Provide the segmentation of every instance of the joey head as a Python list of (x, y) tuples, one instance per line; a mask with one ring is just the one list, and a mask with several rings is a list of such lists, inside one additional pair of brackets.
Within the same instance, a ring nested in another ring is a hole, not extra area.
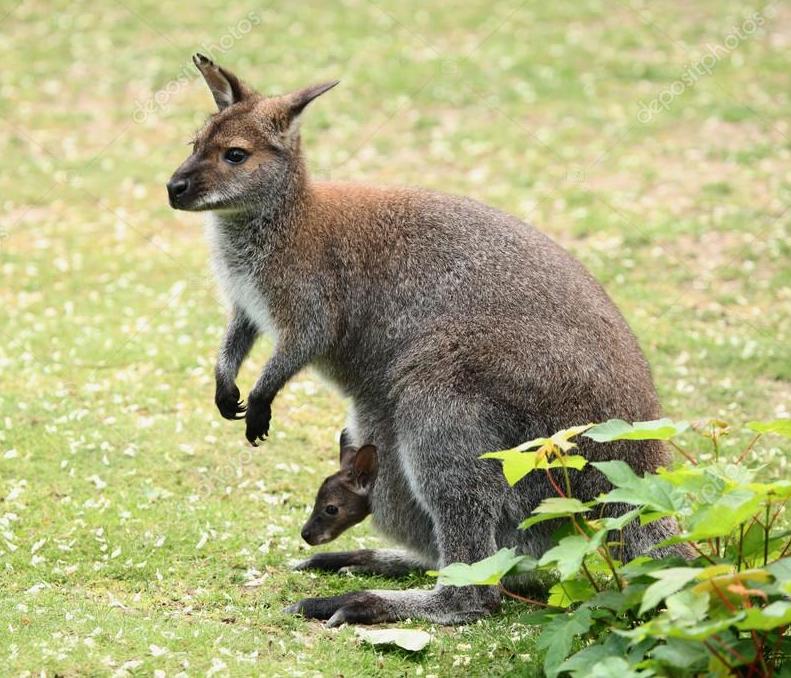
[(365, 519), (370, 513), (370, 494), (376, 477), (377, 465), (376, 447), (369, 445), (365, 445), (359, 448), (342, 445), (340, 452), (340, 470), (325, 479), (319, 488), (312, 513), (301, 531), (301, 535), (308, 544), (313, 545), (325, 544), (333, 540), (346, 530)]

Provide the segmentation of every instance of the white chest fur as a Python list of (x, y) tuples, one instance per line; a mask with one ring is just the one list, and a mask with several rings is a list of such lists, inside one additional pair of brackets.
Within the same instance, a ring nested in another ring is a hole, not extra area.
[(239, 261), (230, 255), (233, 251), (231, 243), (227, 242), (227, 237), (216, 215), (210, 212), (206, 216), (205, 229), (210, 249), (213, 269), (220, 289), (227, 303), (243, 310), (249, 319), (253, 321), (261, 333), (277, 334), (260, 282), (255, 279), (252, 266)]

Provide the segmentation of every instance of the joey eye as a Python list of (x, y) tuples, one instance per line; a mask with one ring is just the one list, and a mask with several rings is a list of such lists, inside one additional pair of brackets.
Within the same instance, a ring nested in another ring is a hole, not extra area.
[(329, 515), (336, 515), (338, 512), (338, 507), (334, 505), (329, 505), (325, 507), (325, 512)]
[(249, 157), (249, 153), (243, 149), (234, 147), (226, 150), (223, 156), (223, 159), (230, 164), (238, 165), (242, 163)]

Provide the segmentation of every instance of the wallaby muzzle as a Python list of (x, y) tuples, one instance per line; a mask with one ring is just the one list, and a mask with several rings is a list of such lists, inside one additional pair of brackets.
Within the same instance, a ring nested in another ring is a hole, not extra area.
[(166, 185), (170, 206), (175, 209), (189, 210), (198, 196), (198, 182), (196, 179), (197, 160), (195, 155), (192, 155), (176, 170)]
[(313, 524), (313, 521), (308, 521), (301, 531), (301, 536), (306, 543), (312, 546), (315, 546), (327, 543), (333, 540), (338, 535), (334, 535), (327, 531), (318, 531)]

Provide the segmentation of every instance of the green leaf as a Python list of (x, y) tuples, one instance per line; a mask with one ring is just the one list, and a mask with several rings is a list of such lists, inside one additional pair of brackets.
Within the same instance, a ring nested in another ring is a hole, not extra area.
[(557, 468), (565, 466), (567, 468), (577, 470), (581, 470), (588, 462), (585, 457), (578, 455), (570, 455), (563, 458), (562, 462), (559, 460), (555, 460), (546, 466), (549, 468)]
[(501, 550), (487, 558), (472, 564), (460, 563), (452, 563), (438, 571), (430, 571), (426, 574), (438, 577), (438, 583), (443, 585), (452, 586), (484, 585), (495, 585), (506, 575), (525, 560), (532, 560), (526, 556), (517, 555), (514, 548)]
[(524, 477), (535, 470), (538, 459), (537, 453), (528, 453), (511, 450), (490, 453), (481, 454), (481, 458), (487, 458), (500, 459), (503, 463), (503, 473), (509, 485), (513, 486)]
[(589, 540), (579, 535), (564, 537), (556, 546), (544, 553), (539, 562), (539, 566), (547, 565), (555, 563), (560, 575), (561, 580), (567, 580), (579, 572), (585, 556), (595, 551), (601, 544), (608, 531), (602, 530), (593, 535)]
[(569, 672), (573, 678), (587, 678), (592, 667), (609, 657), (623, 657), (628, 656), (628, 641), (619, 635), (609, 633), (601, 642), (590, 645), (584, 648), (564, 661), (559, 668), (559, 672)]
[(714, 502), (692, 516), (690, 520), (690, 529), (683, 537), (687, 540), (703, 540), (716, 537), (728, 536), (742, 524), (750, 520), (761, 507), (764, 501), (764, 496), (746, 488), (738, 487), (724, 493)]
[(787, 438), (791, 438), (791, 418), (783, 418), (765, 422), (754, 421), (746, 423), (746, 427), (760, 434), (777, 434)]
[(660, 560), (655, 559), (648, 556), (638, 556), (621, 567), (617, 570), (629, 579), (636, 579), (650, 574), (658, 570), (665, 568), (667, 566)]
[(565, 613), (559, 613), (557, 610), (545, 609), (537, 609), (519, 616), (519, 623), (529, 626), (538, 625), (543, 626), (549, 623), (553, 619), (561, 615), (565, 616)]
[(616, 460), (604, 462), (594, 462), (592, 465), (606, 477), (613, 486), (618, 487), (630, 487), (640, 480), (640, 479), (626, 462)]
[(521, 451), (536, 449), (544, 454), (556, 447), (565, 452), (576, 447), (575, 443), (570, 442), (572, 438), (576, 436), (590, 428), (592, 424), (584, 425), (572, 427), (558, 431), (549, 438), (544, 437), (531, 440), (521, 444), (514, 449)]
[(622, 613), (626, 607), (629, 607), (626, 595), (620, 591), (605, 589), (597, 593), (584, 604), (590, 608), (607, 609), (615, 613)]
[(592, 624), (591, 612), (587, 609), (580, 609), (570, 614), (559, 615), (551, 620), (545, 627), (537, 642), (538, 649), (546, 651), (544, 662), (544, 671), (548, 678), (554, 678), (558, 673), (560, 665), (569, 654), (574, 637), (587, 632)]
[[(589, 676), (591, 667), (597, 665), (601, 662), (610, 657), (619, 657), (613, 651), (600, 644), (596, 644), (585, 648), (565, 660), (558, 668), (558, 672), (570, 673), (573, 678), (586, 678)], [(622, 656), (623, 652), (619, 654)]]
[(590, 667), (586, 675), (590, 678), (648, 678), (654, 675), (654, 672), (649, 670), (636, 670), (630, 667), (629, 663), (621, 657), (610, 656), (603, 659), (596, 664)]
[(666, 417), (658, 420), (639, 422), (632, 424), (620, 419), (611, 419), (604, 423), (595, 426), (587, 430), (583, 435), (597, 442), (608, 442), (620, 440), (667, 440), (686, 430), (690, 425), (686, 422), (674, 422)]
[(702, 621), (705, 617), (709, 608), (709, 595), (706, 593), (700, 593), (688, 589), (684, 589), (666, 597), (667, 614), (675, 623), (692, 624)]
[(548, 604), (552, 606), (566, 608), (575, 603), (590, 600), (596, 593), (596, 591), (588, 580), (583, 578), (578, 578), (556, 583), (550, 588), (549, 593)]
[(776, 580), (778, 584), (791, 583), (791, 557), (786, 557), (769, 564), (766, 568), (769, 572)]
[(557, 519), (567, 518), (569, 514), (561, 513), (552, 514), (546, 513), (529, 517), (520, 523), (519, 529), (527, 529), (536, 524), (547, 521)]
[(700, 643), (676, 639), (669, 639), (667, 644), (656, 646), (651, 652), (652, 657), (662, 663), (692, 672), (707, 664), (709, 653), (705, 646)]
[(703, 572), (703, 568), (678, 567), (680, 568), (669, 568), (648, 573), (652, 577), (658, 580), (647, 588), (643, 596), (639, 614), (641, 615), (657, 606), (666, 597), (677, 592)]
[(745, 616), (743, 612), (729, 617), (691, 624), (682, 624), (665, 614), (660, 615), (648, 622), (629, 630), (615, 629), (615, 633), (631, 638), (633, 642), (638, 642), (648, 638), (654, 638), (663, 639), (674, 638), (693, 641), (703, 641), (725, 630), (741, 621)]
[(623, 503), (640, 506), (644, 505), (654, 511), (674, 513), (680, 510), (684, 505), (684, 494), (661, 476), (647, 473), (644, 477), (638, 477), (624, 461), (592, 462), (595, 468), (604, 474), (615, 488), (605, 495), (598, 498), (600, 503)]
[(783, 626), (791, 625), (791, 602), (783, 600), (778, 600), (762, 608), (752, 607), (745, 610), (746, 616), (742, 621), (737, 624), (737, 628), (744, 631), (768, 631)]
[(521, 452), (517, 450), (504, 450), (506, 451), (490, 452), (484, 454), (480, 457), (498, 459), (503, 462), (503, 473), (508, 483), (513, 486), (525, 476), (538, 469), (557, 468), (563, 466), (580, 471), (588, 462), (584, 457), (577, 455), (567, 456), (562, 459), (554, 459), (549, 463), (544, 456), (536, 452)]
[(574, 498), (557, 497), (553, 497), (544, 500), (533, 512), (533, 515), (524, 520), (519, 526), (520, 529), (527, 529), (536, 524), (550, 520), (565, 518), (571, 514), (585, 512), (590, 510), (589, 506)]
[(590, 510), (588, 506), (576, 498), (558, 497), (552, 497), (544, 500), (531, 512), (534, 514), (551, 513), (558, 514), (577, 513), (586, 512)]
[(640, 515), (641, 509), (637, 508), (616, 517), (608, 517), (599, 521), (603, 528), (610, 530), (621, 530), (634, 520)]
[[(743, 534), (742, 543), (742, 558), (749, 558), (758, 553), (763, 551), (765, 536), (764, 528), (758, 522), (752, 522)], [(738, 558), (738, 539), (735, 539), (731, 546), (732, 554), (732, 558)]]

